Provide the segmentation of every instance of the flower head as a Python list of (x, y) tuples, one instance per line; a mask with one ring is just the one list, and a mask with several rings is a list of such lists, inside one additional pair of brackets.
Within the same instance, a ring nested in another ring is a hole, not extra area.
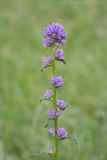
[(50, 24), (45, 28), (44, 33), (44, 39), (45, 37), (44, 41), (44, 45), (47, 47), (51, 47), (52, 45), (59, 46), (63, 45), (66, 41), (66, 34), (64, 30), (64, 27), (58, 23), (54, 23)]
[(66, 130), (63, 128), (58, 128), (57, 131), (57, 137), (61, 139), (63, 139), (67, 138), (68, 134)]
[(42, 68), (45, 68), (51, 65), (52, 61), (52, 57), (48, 56), (47, 57), (43, 57), (42, 60)]
[(44, 93), (44, 98), (45, 100), (49, 100), (53, 95), (53, 94), (52, 90), (46, 90)]
[(56, 102), (57, 107), (62, 110), (66, 109), (68, 106), (69, 105), (65, 102), (64, 101), (64, 100), (57, 99)]
[(60, 116), (60, 112), (56, 110), (50, 110), (48, 113), (51, 119), (54, 119)]
[(63, 61), (64, 59), (64, 53), (63, 49), (59, 49), (59, 47), (56, 51), (54, 56), (56, 57), (54, 58), (60, 61)]
[(55, 85), (56, 87), (60, 87), (64, 84), (64, 80), (63, 80), (62, 76), (52, 76), (50, 81), (52, 85)]

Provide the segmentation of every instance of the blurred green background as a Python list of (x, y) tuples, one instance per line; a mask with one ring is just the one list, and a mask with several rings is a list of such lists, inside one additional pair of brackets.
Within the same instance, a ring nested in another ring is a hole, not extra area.
[(65, 111), (61, 117), (60, 122), (60, 126), (64, 126), (68, 131), (71, 137), (75, 137), (78, 142), (78, 144), (70, 140), (65, 140), (60, 143), (60, 160), (107, 160), (107, 54), (107, 0), (45, 0), (1, 0), (0, 2), (0, 160), (29, 160), (33, 159), (38, 160), (46, 160), (50, 158), (46, 155), (42, 155), (37, 157), (31, 158), (29, 156), (32, 152), (47, 149), (52, 145), (52, 141), (44, 127), (47, 121), (47, 112), (50, 107), (50, 103), (40, 103), (39, 101), (42, 97), (44, 90), (50, 88), (49, 79), (51, 75), (51, 69), (47, 69), (42, 73), (40, 72), (41, 66), (41, 60), (42, 56), (51, 54), (51, 51), (43, 46), (42, 42), (43, 38), (43, 30), (50, 22), (58, 22), (64, 25), (67, 36), (67, 42), (64, 48), (65, 54), (65, 58), (67, 62), (66, 66), (61, 63), (57, 65), (57, 73), (62, 75), (64, 77), (65, 83), (62, 89), (62, 98), (73, 106), (70, 109)]

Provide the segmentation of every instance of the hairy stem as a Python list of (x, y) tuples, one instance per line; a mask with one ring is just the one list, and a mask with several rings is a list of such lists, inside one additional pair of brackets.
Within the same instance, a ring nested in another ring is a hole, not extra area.
[[(55, 154), (56, 152), (55, 156), (55, 160), (58, 160), (59, 158), (59, 149), (58, 151), (59, 146), (57, 136), (58, 120), (58, 118), (57, 118), (53, 120), (55, 121), (54, 122), (55, 136)], [(53, 85), (53, 109), (56, 110), (57, 110), (56, 103), (56, 87), (57, 86)], [(56, 71), (55, 68), (56, 70), (55, 65), (55, 61), (54, 59), (52, 68), (53, 72), (53, 74), (54, 76), (56, 72), (54, 71)]]

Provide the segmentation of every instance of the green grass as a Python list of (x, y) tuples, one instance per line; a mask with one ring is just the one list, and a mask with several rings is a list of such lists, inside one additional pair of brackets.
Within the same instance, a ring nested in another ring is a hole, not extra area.
[[(0, 160), (32, 160), (29, 155), (33, 152), (49, 148), (52, 142), (47, 133), (47, 129), (44, 129), (44, 126), (47, 121), (47, 111), (50, 106), (48, 103), (39, 103), (44, 91), (49, 86), (49, 79), (51, 75), (51, 69), (45, 70), (42, 74), (40, 71), (40, 65), (42, 56), (51, 54), (51, 51), (43, 47), (42, 42), (43, 30), (46, 25), (52, 22), (58, 22), (64, 25), (67, 35), (67, 42), (64, 48), (67, 65), (57, 64), (57, 72), (63, 75), (65, 81), (65, 85), (62, 89), (62, 97), (72, 105), (71, 109), (65, 111), (60, 120), (60, 125), (65, 127), (69, 132), (71, 136), (76, 138), (78, 142), (77, 146), (73, 141), (66, 140), (60, 143), (60, 160), (107, 160), (107, 54), (107, 4), (106, 0), (97, 0), (93, 1), (87, 0), (81, 0), (77, 1), (71, 0), (49, 0), (45, 1), (33, 0), (1, 0), (0, 3)], [(34, 158), (36, 160), (49, 159), (49, 156), (42, 155)]]

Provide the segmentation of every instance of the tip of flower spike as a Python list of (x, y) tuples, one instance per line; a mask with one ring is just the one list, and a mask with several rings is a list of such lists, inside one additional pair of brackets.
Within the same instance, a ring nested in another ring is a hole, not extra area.
[(52, 23), (48, 25), (44, 30), (44, 41), (43, 42), (44, 46), (48, 47), (57, 46), (62, 46), (66, 41), (66, 34), (64, 30), (64, 27), (58, 23)]

